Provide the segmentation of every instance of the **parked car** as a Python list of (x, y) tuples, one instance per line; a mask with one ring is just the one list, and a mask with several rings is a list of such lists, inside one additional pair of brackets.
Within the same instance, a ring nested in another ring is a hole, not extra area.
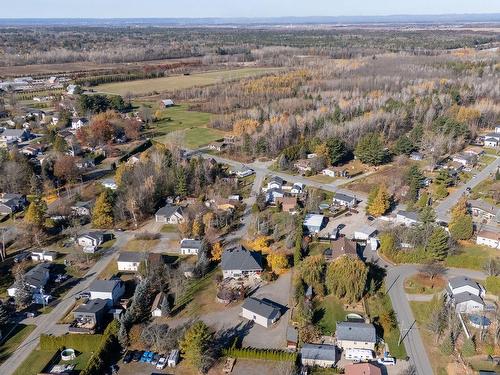
[(110, 366), (110, 370), (111, 374), (117, 374), (119, 369), (119, 367), (115, 364), (114, 364)]
[(367, 217), (368, 221), (373, 221), (376, 219), (372, 216), (369, 216)]
[(132, 359), (133, 362), (138, 362), (142, 358), (143, 352), (141, 351), (136, 351), (138, 352), (134, 352)]
[(88, 298), (86, 299), (90, 298), (90, 293), (85, 291), (82, 292), (75, 296), (75, 299)]
[(31, 257), (31, 254), (28, 252), (22, 252), (14, 257), (14, 261), (15, 263), (19, 263), (25, 260), (26, 260)]
[(155, 353), (149, 351), (148, 353), (147, 351), (146, 363), (151, 363), (153, 359)]
[(125, 363), (126, 364), (131, 362), (136, 352), (131, 352), (127, 351), (124, 356), (123, 359), (123, 363)]
[(386, 357), (382, 358), (378, 358), (377, 361), (380, 364), (387, 366), (391, 366), (396, 364), (396, 362), (395, 358), (391, 357)]
[(158, 361), (156, 365), (156, 368), (161, 370), (164, 369), (167, 363), (167, 359), (165, 357), (161, 357)]
[(151, 363), (153, 366), (157, 366), (156, 365), (158, 362), (160, 358), (160, 355), (158, 354), (154, 354), (153, 358), (152, 358)]

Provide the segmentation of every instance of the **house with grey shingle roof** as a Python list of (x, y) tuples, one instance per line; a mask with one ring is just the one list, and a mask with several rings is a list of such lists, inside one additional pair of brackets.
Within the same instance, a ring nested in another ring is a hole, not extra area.
[(421, 223), (418, 212), (411, 211), (399, 210), (397, 213), (396, 218), (396, 222), (399, 224), (403, 224), (407, 226), (416, 225), (420, 223)]
[(266, 299), (259, 299), (250, 297), (245, 300), (242, 306), (241, 316), (254, 322), (266, 328), (270, 327), (273, 324), (280, 318), (281, 314), (280, 309), (274, 304), (270, 301)]
[(241, 247), (224, 251), (222, 255), (221, 264), (221, 268), (223, 272), (223, 277), (226, 278), (235, 277), (233, 278), (244, 277), (254, 275), (260, 275), (263, 269), (262, 264), (262, 258), (260, 253), (246, 250), (244, 247), (240, 246)]
[(311, 344), (307, 343), (302, 346), (300, 351), (301, 359), (301, 364), (307, 366), (317, 366), (325, 368), (332, 367), (334, 366), (337, 360), (337, 353), (335, 345), (321, 344)]
[(352, 349), (365, 349), (374, 350), (377, 342), (376, 330), (373, 324), (358, 322), (353, 322), (346, 321), (342, 322), (337, 322), (335, 335), (337, 342), (337, 346), (343, 350)]
[(356, 197), (350, 196), (346, 194), (340, 193), (335, 193), (333, 197), (333, 203), (338, 205), (347, 207), (351, 208), (355, 206), (357, 202)]
[(189, 239), (185, 238), (181, 240), (180, 244), (180, 248), (181, 254), (186, 255), (198, 255), (202, 247), (202, 240)]
[(155, 215), (155, 219), (157, 223), (174, 224), (179, 224), (185, 221), (182, 210), (180, 206), (172, 205), (167, 204), (167, 205), (161, 208), (157, 211)]
[(124, 252), (126, 251), (120, 253), (117, 262), (117, 266), (119, 271), (124, 271), (137, 272), (141, 262), (145, 259), (145, 253), (141, 252)]

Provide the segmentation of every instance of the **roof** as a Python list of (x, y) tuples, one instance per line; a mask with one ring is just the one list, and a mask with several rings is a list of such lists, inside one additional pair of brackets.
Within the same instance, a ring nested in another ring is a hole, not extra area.
[(355, 230), (355, 232), (363, 233), (364, 234), (370, 235), (377, 231), (377, 228), (368, 225), (364, 225)]
[(270, 183), (275, 182), (281, 185), (283, 185), (284, 181), (281, 177), (277, 176), (272, 176), (269, 182)]
[(500, 211), (500, 209), (494, 205), (488, 203), (482, 200), (469, 200), (468, 203), (472, 208), (477, 208), (492, 214), (495, 215)]
[(346, 194), (340, 193), (335, 193), (333, 197), (334, 200), (338, 200), (346, 202), (350, 202), (349, 203), (356, 199), (355, 198), (355, 197), (350, 196)]
[(156, 310), (157, 308), (161, 308), (161, 306), (163, 303), (164, 298), (167, 298), (167, 295), (163, 292), (159, 292), (156, 296), (154, 300), (152, 305), (151, 310), (152, 311)]
[(121, 283), (121, 280), (116, 279), (113, 279), (109, 280), (94, 280), (90, 285), (88, 289), (89, 291), (96, 292), (112, 292), (115, 288), (115, 287)]
[(321, 361), (325, 360), (330, 361), (336, 361), (336, 349), (334, 345), (320, 344), (304, 344), (300, 351), (302, 359), (309, 359)]
[(266, 300), (261, 300), (256, 298), (250, 297), (245, 300), (241, 308), (248, 310), (257, 315), (259, 315), (268, 319), (272, 319), (280, 315), (280, 310), (270, 302)]
[(419, 221), (419, 215), (417, 212), (411, 211), (399, 210), (397, 213), (397, 215), (402, 216), (408, 219), (415, 221)]
[(477, 237), (481, 237), (496, 240), (500, 240), (500, 233), (495, 232), (491, 231), (483, 230), (477, 234)]
[(259, 253), (246, 250), (243, 246), (235, 249), (229, 250), (225, 250), (222, 255), (221, 266), (222, 270), (262, 270), (262, 263), (261, 254)]
[(370, 363), (359, 363), (355, 364), (349, 364), (345, 366), (345, 375), (380, 375), (382, 374), (381, 369)]
[(164, 216), (166, 217), (170, 217), (181, 209), (180, 208), (179, 206), (172, 205), (168, 205), (168, 204), (163, 207), (159, 209), (156, 213), (156, 215)]
[(28, 271), (25, 275), (25, 279), (27, 284), (31, 285), (36, 288), (39, 288), (44, 286), (46, 282), (46, 275), (50, 270), (50, 264), (42, 263), (37, 265)]
[(468, 286), (479, 290), (480, 289), (479, 284), (475, 281), (465, 276), (459, 276), (449, 279), (449, 284), (452, 289), (456, 289), (461, 287)]
[(294, 208), (297, 204), (297, 198), (295, 197), (278, 197), (276, 200), (276, 202), (282, 205), (284, 209), (287, 208)]
[(321, 227), (322, 224), (324, 219), (324, 215), (314, 214), (307, 214), (305, 217), (304, 222), (304, 226)]
[(464, 302), (473, 301), (481, 305), (484, 305), (482, 298), (474, 294), (467, 292), (463, 292), (465, 293), (459, 293), (454, 295), (453, 297), (455, 304), (463, 303)]
[(103, 233), (99, 232), (91, 232), (84, 234), (79, 237), (88, 237), (97, 240), (102, 240), (104, 236)]
[(354, 257), (358, 258), (356, 243), (350, 240), (345, 237), (338, 238), (338, 240), (331, 242), (331, 257), (336, 258), (345, 255)]
[(485, 139), (485, 142), (495, 142), (495, 143), (499, 141), (495, 138), (494, 138), (489, 137)]
[(25, 133), (25, 129), (5, 129), (1, 135), (5, 137), (20, 137)]
[(200, 249), (202, 245), (202, 241), (201, 240), (187, 239), (183, 239), (180, 244), (181, 248), (193, 248)]
[(89, 300), (89, 301), (77, 307), (74, 311), (74, 313), (96, 313), (102, 310), (107, 308), (107, 301), (102, 299), (97, 299)]
[(294, 327), (289, 325), (288, 327), (287, 325), (286, 337), (287, 341), (298, 343), (298, 330)]
[(78, 201), (74, 203), (72, 207), (76, 207), (80, 208), (81, 207), (86, 208), (90, 208), (91, 204), (91, 201)]
[(121, 252), (119, 255), (117, 262), (140, 262), (145, 258), (145, 254), (141, 252)]
[(355, 341), (366, 342), (376, 342), (376, 334), (375, 327), (371, 324), (364, 323), (358, 322), (338, 322), (336, 326), (336, 336), (337, 340)]

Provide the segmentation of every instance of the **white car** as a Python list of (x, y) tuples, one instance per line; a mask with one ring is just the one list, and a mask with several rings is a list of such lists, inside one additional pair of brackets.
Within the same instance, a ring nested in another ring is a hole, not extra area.
[(396, 364), (396, 362), (395, 358), (391, 357), (386, 357), (382, 358), (378, 358), (377, 361), (380, 364), (387, 366), (391, 366)]
[(166, 365), (167, 361), (168, 360), (164, 357), (161, 357), (158, 361), (156, 365), (156, 369), (164, 369)]

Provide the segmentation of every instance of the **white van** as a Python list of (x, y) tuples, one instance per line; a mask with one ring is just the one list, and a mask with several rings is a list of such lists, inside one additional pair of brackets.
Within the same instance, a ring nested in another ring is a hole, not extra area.
[(383, 358), (376, 359), (378, 360), (376, 361), (380, 364), (387, 366), (391, 366), (396, 364), (396, 361), (394, 357), (385, 357)]
[(356, 361), (366, 361), (373, 360), (374, 358), (373, 351), (369, 349), (347, 349), (345, 352), (345, 357), (347, 360)]

